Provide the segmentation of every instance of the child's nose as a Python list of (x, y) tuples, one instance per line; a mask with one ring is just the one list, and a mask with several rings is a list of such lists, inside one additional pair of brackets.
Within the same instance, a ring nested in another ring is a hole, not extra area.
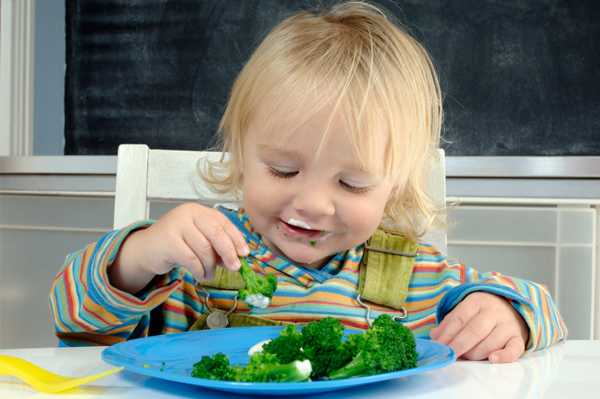
[(332, 197), (326, 188), (321, 187), (317, 184), (312, 184), (310, 185), (306, 185), (295, 194), (292, 205), (297, 211), (316, 216), (332, 216), (335, 212), (335, 205)]

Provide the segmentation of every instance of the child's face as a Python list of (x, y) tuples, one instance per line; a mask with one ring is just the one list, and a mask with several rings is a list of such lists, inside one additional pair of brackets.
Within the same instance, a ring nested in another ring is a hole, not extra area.
[[(337, 253), (359, 245), (368, 239), (379, 226), (385, 206), (393, 187), (383, 168), (384, 153), (382, 148), (380, 172), (374, 174), (361, 170), (351, 147), (344, 124), (337, 120), (332, 126), (329, 137), (319, 156), (315, 156), (330, 117), (331, 107), (325, 107), (289, 134), (289, 129), (297, 127), (297, 119), (290, 120), (284, 115), (269, 123), (267, 132), (259, 132), (262, 127), (267, 126), (266, 119), (271, 104), (265, 99), (251, 121), (243, 149), (244, 205), (249, 220), (270, 250), (300, 265), (317, 268), (325, 264)], [(385, 135), (381, 130), (381, 142), (385, 142)]]

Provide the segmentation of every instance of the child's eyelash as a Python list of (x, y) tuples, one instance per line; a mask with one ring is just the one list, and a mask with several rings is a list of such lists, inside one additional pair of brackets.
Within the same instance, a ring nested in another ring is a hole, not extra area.
[(344, 189), (352, 193), (359, 194), (366, 193), (369, 189), (369, 187), (357, 187), (350, 185), (349, 184), (345, 182), (340, 180), (340, 183)]
[[(369, 187), (356, 187), (349, 184), (341, 180), (339, 181), (340, 185), (347, 191), (351, 193), (357, 194), (366, 193), (369, 189)], [(298, 173), (297, 171), (291, 172), (287, 172), (281, 171), (272, 167), (268, 167), (268, 172), (273, 176), (280, 178), (291, 178), (297, 175)]]
[(268, 167), (268, 172), (273, 176), (281, 178), (289, 178), (293, 177), (299, 173), (297, 172), (287, 172), (281, 171), (272, 167)]

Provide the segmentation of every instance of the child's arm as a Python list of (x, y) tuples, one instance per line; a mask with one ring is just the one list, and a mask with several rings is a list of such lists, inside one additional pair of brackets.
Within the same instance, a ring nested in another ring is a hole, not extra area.
[(220, 266), (235, 272), (240, 268), (239, 256), (248, 256), (249, 249), (241, 232), (219, 211), (196, 204), (185, 204), (174, 209), (147, 229), (137, 231), (126, 238), (108, 272), (109, 280), (114, 287), (132, 294), (138, 293), (157, 275), (164, 275), (176, 266), (183, 266), (199, 282), (213, 279), (215, 275), (215, 267)]
[[(437, 308), (437, 319), (439, 326), (430, 331), (430, 338), (449, 345), (465, 358), (472, 359), (482, 359), (492, 357), (490, 361), (505, 362), (513, 361), (524, 353), (528, 353), (549, 346), (566, 337), (566, 327), (546, 287), (526, 280), (501, 275), (495, 272), (482, 274), (461, 264), (453, 259), (444, 258), (441, 266), (444, 285), (456, 285), (444, 295)], [(526, 325), (527, 333), (523, 329)]]
[(49, 298), (50, 307), (53, 314), (56, 336), (70, 346), (89, 345), (110, 345), (131, 338), (137, 338), (147, 335), (151, 310), (158, 306), (180, 287), (179, 277), (175, 272), (164, 276), (154, 284), (161, 288), (159, 293), (148, 292), (138, 297), (123, 292), (112, 287), (108, 281), (107, 268), (114, 259), (123, 240), (133, 231), (146, 228), (154, 222), (144, 221), (132, 225), (120, 230), (113, 231), (101, 237), (99, 241), (88, 245), (83, 249), (67, 256), (53, 283)]
[[(193, 279), (179, 267), (152, 277), (152, 281), (141, 294), (136, 286), (132, 290), (139, 294), (132, 295), (113, 286), (108, 277), (108, 272), (112, 267), (124, 241), (132, 235), (150, 227), (155, 223), (151, 221), (143, 221), (105, 235), (98, 242), (68, 256), (54, 281), (49, 300), (54, 319), (56, 333), (59, 338), (71, 345), (109, 345), (129, 339), (148, 336), (150, 321), (150, 311), (155, 308), (162, 307), (165, 331), (174, 332), (187, 331), (195, 316), (206, 310), (196, 299)], [(167, 307), (161, 306), (165, 301), (169, 302)]]

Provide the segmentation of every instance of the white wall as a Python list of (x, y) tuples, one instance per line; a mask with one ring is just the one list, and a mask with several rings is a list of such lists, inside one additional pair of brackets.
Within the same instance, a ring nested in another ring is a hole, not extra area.
[(596, 253), (596, 230), (597, 210), (589, 205), (566, 204), (552, 205), (511, 206), (501, 205), (463, 205), (453, 210), (449, 217), (457, 225), (448, 233), (448, 255), (481, 272), (496, 271), (508, 276), (520, 277), (546, 286), (558, 308), (569, 331), (568, 339), (592, 339), (594, 332), (594, 296)]

